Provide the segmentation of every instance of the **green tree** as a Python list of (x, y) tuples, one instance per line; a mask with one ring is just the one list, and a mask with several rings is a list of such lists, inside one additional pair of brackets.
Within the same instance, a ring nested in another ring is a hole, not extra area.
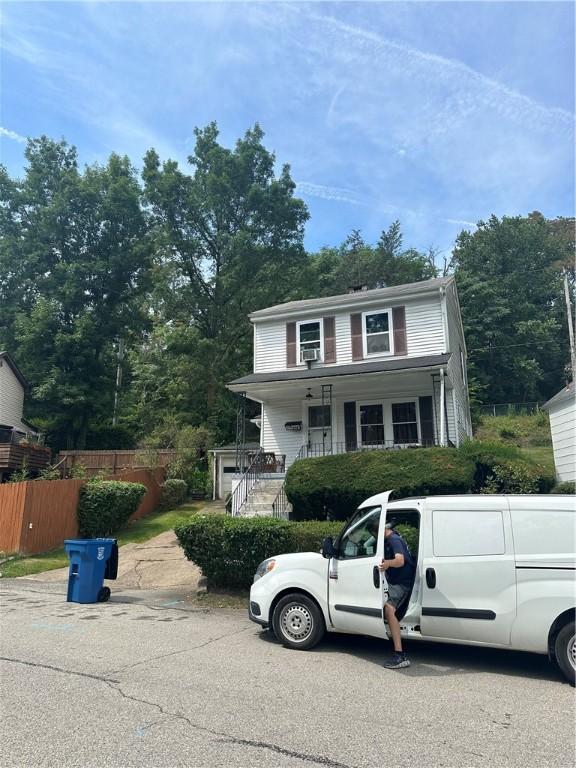
[(339, 248), (325, 248), (311, 257), (309, 267), (310, 277), (307, 282), (307, 289), (310, 296), (344, 293), (351, 287), (364, 286), (371, 288), (397, 285), (434, 278), (439, 274), (434, 261), (435, 253), (431, 248), (427, 253), (421, 253), (414, 249), (404, 249), (400, 223), (395, 220), (381, 235), (375, 247), (366, 243), (358, 230), (354, 230)]
[(43, 137), (29, 141), (25, 153), (28, 164), (23, 180), (11, 181), (3, 168), (0, 174), (0, 189), (2, 196), (0, 227), (0, 343), (13, 353), (32, 384), (27, 413), (49, 433), (55, 446), (84, 447), (89, 425), (110, 421), (115, 379), (114, 346), (118, 339), (139, 335), (143, 322), (141, 307), (150, 260), (150, 247), (137, 177), (127, 158), (112, 155), (105, 166), (94, 165), (79, 172), (75, 147)]
[(226, 381), (251, 369), (251, 329), (248, 312), (295, 297), (306, 262), (303, 238), (308, 212), (303, 202), (293, 196), (295, 187), (287, 165), (275, 174), (275, 156), (262, 145), (263, 133), (258, 125), (247, 131), (231, 150), (219, 144), (217, 124), (213, 123), (195, 131), (196, 145), (190, 159), (191, 173), (183, 172), (173, 160), (162, 163), (154, 149), (147, 152), (143, 174), (146, 197), (150, 208), (159, 270), (163, 275), (152, 301), (157, 326), (135, 364), (134, 404), (137, 410), (180, 412), (184, 423), (213, 425), (218, 421), (217, 435), (231, 436), (234, 410), (231, 395), (223, 388)]
[(452, 261), (457, 281), (469, 356), (469, 371), (471, 382), (481, 401), (491, 403), (521, 402), (543, 400), (554, 394), (564, 380), (565, 366), (569, 359), (565, 306), (562, 291), (562, 268), (568, 268), (574, 285), (574, 220), (561, 219), (547, 220), (537, 211), (526, 217), (492, 217), (486, 222), (480, 221), (475, 232), (462, 232), (457, 239)]

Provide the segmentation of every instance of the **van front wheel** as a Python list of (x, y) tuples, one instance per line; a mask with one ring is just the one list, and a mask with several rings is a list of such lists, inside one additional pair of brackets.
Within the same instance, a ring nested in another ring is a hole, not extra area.
[(573, 687), (575, 685), (576, 673), (576, 637), (575, 622), (572, 621), (563, 626), (556, 637), (554, 648), (555, 657), (559, 667), (565, 677)]
[(314, 601), (301, 593), (294, 593), (285, 596), (278, 602), (273, 613), (272, 624), (275, 635), (286, 647), (301, 650), (307, 650), (313, 647), (321, 640), (325, 633), (324, 619), (320, 610)]

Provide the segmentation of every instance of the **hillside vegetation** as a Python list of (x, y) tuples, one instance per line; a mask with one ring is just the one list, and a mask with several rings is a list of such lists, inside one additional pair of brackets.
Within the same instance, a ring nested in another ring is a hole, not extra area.
[(534, 461), (548, 468), (553, 468), (554, 466), (549, 420), (547, 413), (541, 411), (534, 414), (525, 414), (501, 416), (489, 416), (483, 417), (475, 432), (475, 439), (518, 447)]

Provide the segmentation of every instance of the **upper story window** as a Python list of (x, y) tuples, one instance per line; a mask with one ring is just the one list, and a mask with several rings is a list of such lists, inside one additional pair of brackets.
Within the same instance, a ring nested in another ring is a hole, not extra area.
[(378, 312), (366, 313), (363, 314), (363, 345), (365, 357), (373, 355), (393, 354), (392, 314), (390, 310), (383, 310)]
[(319, 320), (312, 321), (302, 321), (297, 324), (298, 358), (300, 363), (315, 359), (321, 360), (322, 338), (322, 322)]

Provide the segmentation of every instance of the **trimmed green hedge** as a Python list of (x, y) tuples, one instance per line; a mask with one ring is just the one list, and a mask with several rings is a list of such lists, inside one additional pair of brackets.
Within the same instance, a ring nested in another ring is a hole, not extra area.
[(173, 478), (175, 479), (167, 479), (162, 486), (161, 505), (162, 509), (168, 509), (183, 503), (188, 495), (188, 486), (184, 480)]
[(466, 493), (472, 485), (475, 469), (474, 462), (456, 449), (448, 448), (427, 448), (392, 451), (368, 451), (302, 460), (294, 463), (289, 469), (286, 476), (286, 494), (293, 507), (293, 520), (320, 519), (344, 520), (348, 518), (361, 502), (370, 496), (394, 488), (394, 498), (423, 495)]
[(537, 464), (517, 447), (501, 444), (470, 440), (458, 449), (452, 448), (409, 449), (394, 451), (367, 451), (297, 461), (289, 468), (286, 478), (286, 494), (293, 507), (293, 520), (345, 520), (361, 502), (370, 496), (394, 488), (393, 498), (426, 495), (472, 493), (548, 493), (554, 484), (554, 477), (547, 468)]
[(253, 518), (231, 517), (227, 515), (195, 515), (188, 523), (178, 526), (175, 530), (179, 543), (183, 548), (187, 558), (199, 566), (212, 585), (239, 588), (250, 588), (257, 566), (264, 560), (272, 556), (285, 553), (303, 551), (319, 551), (323, 540), (327, 536), (338, 536), (342, 524), (309, 522), (301, 524), (269, 518)]
[(115, 532), (125, 524), (129, 518), (138, 508), (147, 490), (143, 484), (118, 481), (91, 480), (81, 488), (77, 513), (79, 528), (79, 535), (83, 538), (105, 537)]

